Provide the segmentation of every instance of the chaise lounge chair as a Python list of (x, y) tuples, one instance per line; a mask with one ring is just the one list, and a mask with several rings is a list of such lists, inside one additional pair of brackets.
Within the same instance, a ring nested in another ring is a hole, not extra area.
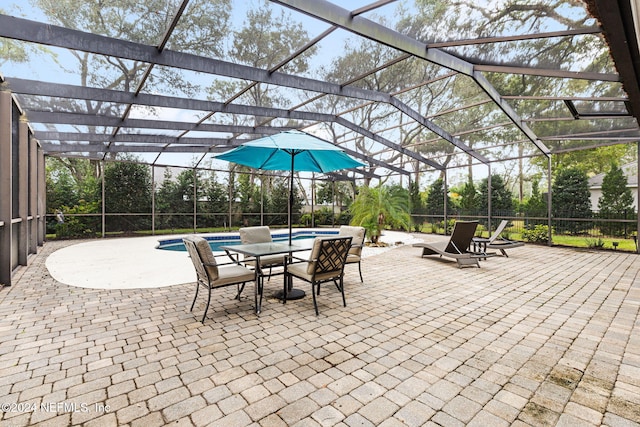
[(486, 249), (496, 249), (500, 250), (503, 256), (508, 257), (506, 250), (517, 247), (524, 246), (524, 242), (510, 240), (500, 237), (501, 234), (504, 230), (508, 223), (508, 220), (502, 220), (501, 222), (493, 234), (488, 238), (474, 237), (472, 241), (474, 245), (474, 251), (477, 247), (486, 253)]
[(417, 243), (412, 246), (423, 248), (422, 256), (439, 254), (441, 256), (452, 258), (456, 260), (460, 269), (464, 266), (475, 266), (480, 267), (477, 255), (468, 251), (478, 224), (478, 221), (457, 221), (454, 226), (453, 231), (449, 239), (444, 241), (429, 243)]

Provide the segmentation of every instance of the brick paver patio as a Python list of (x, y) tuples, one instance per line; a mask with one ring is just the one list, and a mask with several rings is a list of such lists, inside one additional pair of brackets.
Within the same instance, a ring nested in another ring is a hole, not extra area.
[[(612, 426), (640, 425), (640, 256), (615, 252), (596, 252), (528, 245), (511, 251), (511, 258), (494, 257), (480, 263), (482, 268), (458, 269), (454, 263), (419, 257), (420, 249), (404, 246), (363, 260), (364, 284), (360, 283), (356, 266), (346, 267), (346, 309), (335, 287), (325, 286), (318, 300), (321, 316), (315, 317), (311, 298), (281, 304), (268, 298), (259, 318), (252, 311), (252, 288), (247, 289), (241, 302), (233, 299), (233, 288), (215, 291), (206, 324), (199, 323), (204, 299), (189, 313), (194, 284), (139, 290), (91, 290), (64, 285), (51, 278), (45, 266), (46, 257), (56, 249), (76, 242), (47, 242), (27, 268), (17, 270), (14, 286), (0, 290), (0, 426), (48, 425), (131, 426), (417, 426), (505, 426), (509, 425)], [(281, 276), (267, 284), (268, 294), (280, 286)]]

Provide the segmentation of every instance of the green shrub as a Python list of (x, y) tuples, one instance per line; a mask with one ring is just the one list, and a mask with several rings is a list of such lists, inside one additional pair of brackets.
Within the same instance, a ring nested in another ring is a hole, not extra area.
[[(455, 219), (449, 219), (447, 221), (445, 233), (446, 234), (448, 235), (452, 233), (453, 228), (456, 221)], [(445, 224), (444, 221), (440, 221), (439, 224), (439, 228), (443, 229), (445, 228)]]
[(340, 225), (347, 225), (350, 223), (352, 216), (350, 211), (349, 210), (345, 210), (336, 216), (336, 223)]
[(600, 238), (595, 239), (589, 238), (587, 238), (586, 241), (587, 247), (591, 249), (602, 249), (604, 246), (605, 242)]
[(322, 225), (331, 225), (334, 221), (334, 215), (330, 208), (324, 207), (315, 211), (315, 226)]
[(522, 230), (522, 236), (524, 240), (529, 242), (536, 243), (544, 243), (548, 241), (548, 237), (549, 229), (547, 225), (539, 224), (532, 228)]
[(301, 214), (299, 222), (303, 225), (307, 227), (308, 227), (311, 225), (311, 221), (312, 217), (311, 213), (306, 213), (302, 215)]
[(66, 215), (63, 222), (55, 224), (55, 232), (57, 238), (71, 238), (94, 237), (96, 233), (100, 230), (100, 217), (97, 213), (99, 210), (99, 202), (87, 202), (81, 199), (78, 205), (71, 208), (63, 207), (63, 210)]
[(97, 231), (97, 230), (87, 223), (89, 221), (74, 217), (67, 217), (67, 220), (63, 223), (56, 224), (55, 228), (56, 238), (73, 238), (94, 237)]

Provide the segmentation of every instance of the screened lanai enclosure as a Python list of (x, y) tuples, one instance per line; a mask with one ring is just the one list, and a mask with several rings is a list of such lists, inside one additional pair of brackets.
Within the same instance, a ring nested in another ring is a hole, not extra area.
[[(102, 202), (96, 207), (103, 234), (107, 217), (123, 213), (110, 211), (104, 202), (106, 164), (125, 162), (148, 165), (160, 176), (167, 167), (206, 172), (226, 181), (235, 172), (251, 173), (260, 182), (268, 175), (237, 169), (212, 157), (247, 141), (293, 128), (308, 132), (333, 143), (367, 166), (325, 175), (299, 174), (299, 183), (344, 181), (359, 185), (391, 183), (421, 191), (436, 179), (442, 179), (446, 190), (452, 183), (481, 178), (488, 179), (489, 197), (485, 217), (492, 218), (491, 178), (508, 175), (521, 200), (534, 181), (547, 196), (546, 211), (537, 219), (552, 226), (554, 159), (569, 153), (592, 153), (595, 149), (620, 146), (637, 163), (640, 106), (637, 2), (626, 0), (471, 1), (313, 0), (236, 1), (230, 0), (120, 0), (107, 3), (75, 0), (0, 1), (0, 9), (0, 283), (10, 284), (12, 271), (27, 260), (45, 241), (47, 210), (45, 169), (51, 158), (62, 158), (71, 169), (78, 159), (90, 160), (101, 187)], [(161, 216), (153, 199), (148, 213), (151, 229)], [(230, 211), (220, 213), (228, 226), (233, 222)], [(446, 201), (441, 214), (445, 220), (449, 214)], [(632, 219), (633, 230), (640, 220)]]

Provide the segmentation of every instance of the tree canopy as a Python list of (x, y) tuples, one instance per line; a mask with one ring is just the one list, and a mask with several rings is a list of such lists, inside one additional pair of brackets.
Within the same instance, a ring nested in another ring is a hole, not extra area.
[[(592, 215), (587, 175), (582, 171), (575, 168), (567, 168), (559, 171), (555, 178), (552, 187), (552, 215), (557, 218), (576, 218), (581, 219), (590, 218)], [(557, 232), (568, 232), (576, 234), (590, 228), (590, 222), (562, 221), (558, 220), (553, 222)]]
[[(602, 194), (598, 201), (599, 216), (603, 218), (612, 219), (631, 219), (635, 216), (634, 199), (628, 184), (628, 180), (623, 171), (616, 163), (611, 163), (609, 172), (603, 177), (602, 186)], [(620, 235), (626, 228), (625, 224), (616, 223), (612, 223), (607, 226), (608, 233)]]

